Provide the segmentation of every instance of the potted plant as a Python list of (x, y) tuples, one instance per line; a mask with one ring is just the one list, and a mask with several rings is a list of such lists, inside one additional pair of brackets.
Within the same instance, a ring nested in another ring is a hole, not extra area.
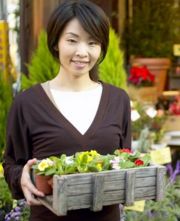
[(155, 85), (155, 78), (154, 74), (152, 74), (146, 66), (132, 66), (130, 70), (130, 74), (128, 80), (129, 85), (128, 86), (128, 92), (131, 99), (134, 100), (142, 101), (147, 102), (156, 102), (157, 100), (157, 88), (153, 85)]
[(126, 26), (123, 38), (123, 43), (127, 50), (127, 52), (130, 57), (130, 64), (142, 65), (146, 65), (148, 68), (156, 77), (155, 82), (160, 95), (165, 87), (165, 83), (167, 74), (167, 71), (171, 64), (170, 60), (172, 57), (172, 51), (173, 45), (177, 35), (177, 27), (176, 23), (179, 16), (177, 16), (178, 9), (172, 4), (172, 0), (166, 0), (168, 1), (160, 0), (151, 0), (147, 1), (140, 0), (134, 1), (133, 10), (133, 14), (132, 19), (129, 19)]

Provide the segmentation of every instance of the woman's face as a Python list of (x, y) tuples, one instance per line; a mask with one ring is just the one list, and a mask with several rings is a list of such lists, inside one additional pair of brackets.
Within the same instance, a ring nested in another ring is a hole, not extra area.
[(66, 74), (70, 74), (74, 76), (75, 77), (81, 76), (87, 74), (89, 74), (89, 72), (93, 67), (96, 63), (100, 55), (101, 51), (101, 46), (99, 42), (98, 42), (89, 35), (83, 28), (78, 19), (74, 18), (66, 25), (60, 37), (58, 42), (59, 58), (61, 65), (61, 70), (65, 71)]

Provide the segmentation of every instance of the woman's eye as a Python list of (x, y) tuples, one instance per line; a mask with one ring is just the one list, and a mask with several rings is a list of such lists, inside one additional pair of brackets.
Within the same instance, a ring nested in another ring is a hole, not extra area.
[(73, 39), (68, 39), (67, 41), (71, 43), (76, 43), (77, 41)]
[(97, 45), (97, 42), (93, 41), (92, 41), (88, 43), (90, 44), (89, 45), (93, 46)]

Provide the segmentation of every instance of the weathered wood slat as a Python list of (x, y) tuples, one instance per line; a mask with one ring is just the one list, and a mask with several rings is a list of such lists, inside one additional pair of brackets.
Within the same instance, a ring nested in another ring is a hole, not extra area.
[[(79, 209), (79, 205), (77, 204), (72, 204), (74, 205), (69, 205), (68, 208), (70, 210), (74, 210)], [(89, 205), (86, 204), (82, 204), (84, 205), (81, 205), (81, 209), (91, 209), (91, 205), (87, 204)]]
[[(92, 202), (92, 198), (91, 194), (83, 194), (75, 197), (68, 197), (68, 207), (73, 207), (77, 205), (80, 206), (85, 204), (90, 206)], [(107, 202), (118, 201), (120, 202), (118, 203), (125, 203), (125, 197), (124, 190), (120, 190), (122, 191), (104, 192), (104, 196), (103, 205), (107, 205)], [(156, 188), (154, 185), (153, 187), (143, 188), (135, 189), (134, 201), (141, 199), (145, 198), (143, 197), (148, 197), (148, 199), (155, 199), (156, 189)], [(110, 205), (109, 203), (108, 205)]]
[(98, 174), (97, 172), (97, 174), (93, 176), (94, 180), (93, 185), (93, 192), (92, 196), (93, 194), (92, 209), (94, 211), (98, 211), (102, 210), (104, 197), (104, 175), (102, 174)]
[(136, 175), (136, 171), (132, 170), (128, 170), (130, 171), (127, 171), (126, 175), (126, 179), (125, 181), (126, 185), (125, 194), (125, 204), (128, 205), (132, 205), (134, 201), (135, 193), (134, 195), (135, 189), (135, 183)]
[[(68, 185), (76, 185), (80, 184), (91, 183), (92, 181), (92, 175), (95, 173), (84, 173), (80, 174), (69, 174), (68, 177)], [(125, 179), (125, 175), (128, 170), (129, 169), (123, 169), (121, 170), (106, 171), (100, 172), (100, 173), (104, 174), (105, 178), (104, 180), (105, 182), (110, 180), (113, 181), (121, 179)], [(136, 172), (136, 176), (137, 178), (142, 177), (156, 176), (156, 168), (157, 167), (153, 166), (149, 168), (148, 167), (144, 168), (133, 168), (130, 170), (135, 170)], [(59, 176), (59, 178), (60, 180), (62, 176)]]
[[(85, 184), (80, 184), (72, 186), (73, 185), (68, 186), (67, 194), (73, 196), (71, 195), (76, 195), (88, 193), (92, 193), (93, 191), (92, 187), (92, 183), (83, 183)], [(104, 191), (119, 190), (124, 190), (126, 186), (124, 180), (119, 180), (115, 181), (108, 181), (104, 182)], [(138, 187), (152, 186), (156, 185), (156, 177), (147, 177), (143, 178), (136, 178), (136, 181), (135, 186)]]
[(156, 190), (156, 199), (157, 201), (161, 200), (164, 196), (164, 175), (165, 173), (164, 168), (160, 168), (162, 167), (158, 168), (157, 169), (157, 175)]
[(54, 207), (55, 211), (59, 211), (60, 214), (65, 215), (67, 214), (68, 207), (67, 206), (67, 176), (60, 177), (62, 178), (58, 180), (56, 175), (55, 177), (54, 175), (53, 183), (54, 187), (53, 185), (53, 209)]
[[(109, 190), (124, 189), (126, 188), (124, 180), (118, 180), (114, 181), (114, 180), (112, 181), (106, 181), (104, 184), (104, 188), (107, 192)], [(156, 178), (154, 175), (153, 177), (149, 177), (137, 178), (136, 176), (136, 181), (135, 186), (138, 187), (151, 186), (156, 184)]]
[(81, 205), (89, 205), (89, 207), (92, 206), (92, 194), (83, 194), (85, 195), (81, 195), (74, 197), (68, 197), (68, 207), (70, 207), (78, 205), (80, 206)]
[(143, 196), (141, 197), (146, 196), (156, 195), (156, 186), (149, 186), (151, 187), (146, 187), (136, 188), (135, 191), (135, 198), (139, 196)]
[(148, 176), (150, 177), (137, 178), (136, 176), (136, 181), (135, 186), (136, 188), (140, 187), (153, 186), (156, 184), (156, 176)]

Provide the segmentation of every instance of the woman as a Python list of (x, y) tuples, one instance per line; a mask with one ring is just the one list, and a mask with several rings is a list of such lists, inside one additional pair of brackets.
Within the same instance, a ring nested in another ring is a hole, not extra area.
[(91, 2), (86, 0), (69, 0), (63, 2), (53, 13), (49, 21), (47, 29), (48, 43), (49, 50), (55, 58), (59, 60), (61, 67), (56, 77), (48, 82), (38, 84), (16, 96), (9, 114), (7, 129), (7, 145), (4, 160), (4, 164), (5, 177), (12, 192), (14, 198), (19, 199), (25, 197), (31, 208), (30, 220), (35, 221), (49, 220), (56, 221), (120, 221), (119, 205), (105, 206), (101, 212), (93, 212), (88, 209), (70, 211), (67, 216), (61, 217), (56, 216), (49, 210), (40, 204), (36, 198), (37, 196), (44, 197), (43, 193), (37, 190), (31, 181), (29, 173), (32, 166), (37, 160), (53, 155), (59, 155), (63, 153), (71, 155), (78, 151), (82, 151), (95, 149), (102, 154), (112, 153), (117, 147), (122, 148), (130, 147), (131, 143), (130, 124), (130, 110), (129, 99), (127, 95), (124, 91), (113, 86), (104, 83), (98, 80), (97, 70), (97, 66), (105, 57), (108, 45), (109, 31), (109, 23), (107, 18), (103, 11), (97, 6)]

